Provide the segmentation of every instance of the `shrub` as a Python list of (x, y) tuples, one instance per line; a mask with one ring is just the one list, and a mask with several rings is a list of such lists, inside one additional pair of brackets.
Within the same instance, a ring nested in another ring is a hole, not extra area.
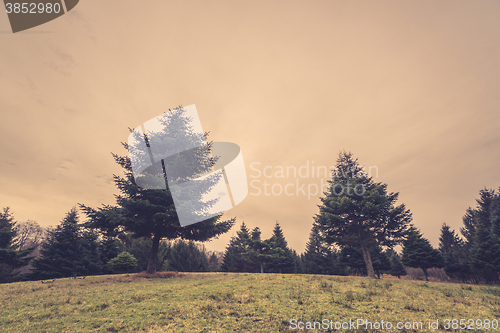
[(108, 268), (114, 273), (127, 273), (134, 272), (137, 267), (137, 261), (135, 257), (131, 254), (127, 252), (122, 252), (107, 263)]

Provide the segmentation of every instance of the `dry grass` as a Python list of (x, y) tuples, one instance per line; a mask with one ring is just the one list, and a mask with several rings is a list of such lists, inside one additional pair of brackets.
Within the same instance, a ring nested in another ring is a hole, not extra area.
[[(396, 321), (422, 321), (439, 319), (441, 324), (445, 318), (491, 319), (500, 317), (500, 287), (478, 286), (403, 280), (376, 280), (360, 277), (346, 277), (303, 275), (257, 274), (195, 273), (160, 272), (154, 275), (135, 274), (104, 276), (90, 276), (83, 279), (61, 279), (46, 281), (23, 282), (0, 285), (0, 325), (2, 332), (220, 332), (290, 332), (290, 320), (294, 318), (302, 322), (329, 319), (336, 321), (345, 321), (361, 318), (372, 320)], [(405, 332), (405, 330), (385, 330), (384, 332)], [(359, 329), (350, 331), (360, 333), (368, 331)], [(310, 330), (309, 332), (325, 332), (329, 330)], [(436, 332), (445, 332), (441, 327)]]

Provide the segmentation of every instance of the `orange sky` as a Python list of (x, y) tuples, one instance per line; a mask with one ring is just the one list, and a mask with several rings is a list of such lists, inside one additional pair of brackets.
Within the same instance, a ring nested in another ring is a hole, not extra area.
[[(0, 206), (10, 206), (18, 220), (32, 219), (44, 226), (57, 225), (70, 208), (80, 202), (93, 206), (113, 202), (112, 173), (120, 173), (109, 152), (125, 154), (120, 142), (128, 140), (128, 127), (134, 127), (178, 105), (196, 104), (204, 131), (211, 131), (211, 140), (235, 142), (241, 146), (249, 181), (267, 182), (278, 189), (289, 184), (320, 184), (320, 178), (266, 178), (252, 169), (281, 166), (333, 166), (339, 150), (352, 151), (363, 165), (378, 167), (377, 181), (388, 183), (390, 191), (400, 192), (400, 200), (413, 212), (414, 223), (436, 247), (442, 222), (458, 230), (466, 208), (475, 204), (479, 189), (500, 187), (500, 1), (336, 1), (332, 0), (294, 1), (174, 1), (86, 0), (62, 17), (38, 27), (12, 35), (6, 13), (0, 15)], [(292, 249), (303, 251), (319, 201), (318, 195), (253, 195), (258, 191), (250, 186), (248, 198), (224, 216), (237, 217), (238, 225), (218, 240), (206, 244), (209, 249), (222, 251), (243, 220), (251, 227), (260, 226), (266, 239), (278, 220)]]

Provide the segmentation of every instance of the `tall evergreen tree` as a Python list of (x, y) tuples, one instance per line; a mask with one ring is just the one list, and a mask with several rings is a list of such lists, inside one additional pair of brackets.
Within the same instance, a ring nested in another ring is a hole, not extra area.
[(480, 197), (477, 201), (477, 208), (471, 211), (473, 228), (473, 233), (469, 240), (470, 260), (470, 264), (473, 269), (480, 274), (483, 280), (487, 283), (499, 283), (499, 270), (497, 270), (498, 257), (495, 257), (500, 246), (500, 240), (494, 232), (493, 218), (491, 214), (494, 209), (494, 204), (498, 197), (493, 190), (485, 189), (480, 191)]
[[(90, 220), (89, 226), (108, 232), (116, 233), (122, 230), (131, 232), (137, 237), (148, 238), (152, 240), (147, 266), (147, 272), (151, 274), (156, 272), (157, 266), (158, 251), (161, 239), (175, 240), (179, 238), (184, 240), (207, 241), (229, 231), (235, 223), (234, 219), (220, 221), (221, 215), (209, 218), (201, 222), (181, 227), (170, 189), (168, 184), (175, 183), (181, 183), (185, 180), (200, 176), (210, 170), (215, 162), (210, 156), (211, 142), (208, 146), (190, 150), (189, 154), (180, 154), (174, 158), (164, 160), (166, 169), (186, 171), (173, 177), (169, 172), (169, 181), (167, 182), (163, 172), (140, 175), (141, 182), (146, 183), (155, 177), (161, 177), (165, 179), (166, 189), (145, 189), (138, 186), (132, 172), (132, 166), (129, 156), (120, 156), (113, 154), (114, 159), (124, 170), (125, 177), (114, 175), (114, 181), (120, 193), (117, 197), (117, 206), (104, 206), (98, 209), (80, 205)], [(155, 133), (148, 133), (148, 142), (165, 142), (174, 148), (180, 146), (187, 141), (201, 141), (205, 139), (193, 133), (189, 117), (185, 116), (185, 110), (181, 107), (172, 112), (165, 113), (162, 119), (162, 130)], [(203, 181), (204, 189), (195, 193), (190, 193), (187, 197), (191, 199), (183, 204), (199, 208), (195, 211), (201, 211), (215, 204), (214, 200), (204, 203), (201, 199), (204, 194), (214, 187), (222, 175), (207, 176)], [(124, 147), (128, 150), (141, 151), (135, 147), (130, 147), (124, 143)]]
[(231, 237), (229, 244), (224, 253), (223, 262), (221, 268), (222, 271), (233, 272), (242, 272), (249, 271), (249, 267), (247, 267), (247, 262), (243, 259), (242, 254), (248, 250), (250, 241), (250, 233), (244, 222), (242, 222), (240, 230), (236, 232), (236, 236)]
[(326, 245), (320, 236), (317, 226), (313, 225), (306, 247), (303, 257), (304, 272), (310, 274), (318, 274), (331, 275), (340, 274), (339, 268), (337, 262), (337, 253), (332, 250), (328, 245)]
[(464, 243), (460, 237), (445, 223), (443, 223), (439, 240), (439, 249), (444, 261), (444, 271), (449, 277), (462, 280), (462, 282), (466, 283), (470, 281), (476, 281), (474, 272), (470, 269), (468, 253)]
[(260, 228), (256, 227), (251, 232), (249, 241), (247, 249), (242, 253), (242, 257), (246, 262), (247, 267), (251, 267), (250, 270), (252, 272), (260, 271), (260, 273), (264, 273), (264, 268), (267, 263), (272, 262), (272, 260), (276, 258), (276, 253), (272, 253), (269, 243), (261, 239), (261, 233)]
[(43, 279), (68, 277), (100, 274), (103, 268), (103, 264), (100, 260), (99, 247), (97, 240), (97, 235), (89, 231), (83, 230), (82, 225), (78, 224), (78, 213), (76, 208), (72, 208), (66, 215), (62, 222), (48, 238), (41, 251), (42, 256), (33, 261), (32, 279)]
[(294, 273), (296, 269), (295, 265), (296, 265), (295, 259), (292, 250), (288, 248), (288, 244), (285, 238), (282, 230), (278, 222), (276, 222), (273, 232), (272, 236), (266, 241), (269, 247), (269, 253), (270, 255), (268, 265), (266, 271), (273, 273)]
[(500, 283), (500, 189), (498, 193), (493, 190), (485, 188), (479, 192), (479, 199), (476, 200), (477, 204), (475, 208), (469, 207), (463, 217), (463, 226), (460, 230), (466, 241), (462, 244), (462, 255), (466, 257), (466, 262), (469, 267), (468, 274), (477, 283), (482, 280), (486, 283)]
[(404, 242), (402, 260), (404, 265), (415, 268), (421, 268), (425, 275), (426, 281), (428, 281), (428, 276), (427, 269), (435, 267), (439, 268), (443, 267), (443, 259), (438, 251), (432, 247), (428, 240), (424, 238), (420, 232), (416, 228), (412, 227), (409, 232), (408, 237)]
[(14, 218), (8, 207), (3, 209), (3, 212), (0, 212), (0, 282), (10, 282), (15, 278), (14, 269), (27, 265), (30, 259), (25, 257), (32, 252), (34, 248), (29, 248), (19, 251), (14, 241), (16, 236), (15, 228), (17, 223)]
[(492, 250), (492, 256), (493, 260), (492, 262), (497, 272), (500, 274), (500, 188), (495, 196), (494, 200), (490, 208), (491, 231), (492, 243), (493, 241)]
[(387, 184), (375, 183), (365, 172), (351, 153), (340, 152), (332, 178), (329, 182), (330, 188), (321, 199), (320, 212), (315, 218), (315, 222), (322, 235), (329, 243), (338, 245), (355, 247), (361, 251), (366, 267), (368, 276), (375, 278), (375, 274), (369, 251), (379, 245), (391, 247), (402, 242), (405, 236), (412, 218), (410, 211), (406, 209), (405, 205), (394, 206), (398, 198), (398, 193), (387, 193)]

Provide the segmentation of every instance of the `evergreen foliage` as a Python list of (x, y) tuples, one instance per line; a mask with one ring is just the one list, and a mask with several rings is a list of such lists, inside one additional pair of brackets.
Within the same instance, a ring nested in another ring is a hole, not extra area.
[[(138, 263), (138, 271), (146, 271), (148, 266), (151, 248), (152, 246), (152, 239), (148, 238), (139, 238), (135, 237), (132, 233), (128, 232), (124, 232), (119, 235), (118, 238), (120, 242), (120, 251), (126, 251), (130, 253), (137, 259)], [(167, 241), (160, 241), (158, 247), (157, 254), (155, 262), (156, 262), (156, 270), (160, 271), (165, 264), (167, 259), (167, 254), (169, 246)]]
[(304, 267), (304, 272), (310, 274), (338, 275), (342, 275), (339, 266), (337, 253), (329, 246), (324, 242), (320, 236), (317, 226), (313, 225), (310, 234), (308, 242), (306, 244), (305, 252), (302, 259)]
[(466, 283), (470, 281), (475, 281), (475, 275), (470, 268), (466, 245), (462, 239), (445, 223), (443, 223), (439, 240), (439, 249), (444, 261), (444, 271), (450, 278), (459, 279), (463, 282)]
[(390, 259), (380, 246), (377, 246), (370, 251), (371, 259), (372, 257), (373, 267), (378, 278), (380, 279), (381, 274), (383, 274), (387, 272), (390, 272), (391, 268), (392, 268)]
[(402, 276), (408, 275), (406, 269), (402, 263), (400, 257), (394, 250), (390, 249), (386, 252), (390, 262), (390, 270), (388, 273), (393, 276), (397, 276), (399, 278), (398, 279)]
[(404, 242), (402, 259), (402, 263), (407, 266), (415, 268), (421, 268), (425, 275), (427, 282), (428, 280), (428, 276), (427, 269), (435, 267), (440, 268), (444, 265), (443, 259), (439, 251), (433, 248), (427, 239), (426, 240), (416, 228), (412, 227), (409, 232), (408, 237)]
[[(346, 268), (348, 273), (361, 276), (366, 276), (367, 272), (366, 265), (363, 256), (361, 252), (355, 248), (347, 246), (342, 248), (340, 255), (340, 260), (342, 264)], [(372, 260), (373, 268), (377, 278), (380, 278), (380, 275), (391, 270), (391, 265), (389, 259), (385, 253), (380, 246), (378, 246), (370, 250), (370, 256)]]
[(266, 240), (261, 240), (261, 230), (257, 227), (250, 232), (243, 221), (240, 229), (235, 237), (232, 237), (228, 246), (225, 251), (221, 268), (223, 271), (234, 272), (256, 272), (295, 273), (301, 265), (299, 256), (289, 248), (280, 225), (276, 223), (272, 236)]
[(195, 242), (191, 241), (187, 242), (179, 240), (168, 247), (166, 259), (166, 270), (170, 271), (189, 272), (205, 272), (209, 271), (209, 261), (203, 248), (199, 248)]
[(469, 208), (464, 219), (464, 235), (467, 239), (467, 247), (469, 250), (469, 264), (472, 270), (478, 274), (485, 283), (499, 283), (500, 261), (500, 239), (498, 235), (499, 226), (498, 219), (499, 194), (496, 194), (494, 190), (484, 189), (480, 191), (480, 197), (477, 201), (477, 207), (474, 209)]
[(242, 222), (240, 230), (236, 232), (236, 236), (231, 237), (230, 241), (228, 245), (224, 254), (223, 261), (221, 268), (222, 271), (233, 272), (248, 272), (252, 270), (247, 264), (246, 260), (241, 255), (248, 250), (250, 241), (250, 235), (249, 231), (244, 222)]
[(328, 243), (340, 246), (349, 246), (360, 250), (363, 256), (368, 275), (375, 278), (375, 273), (369, 251), (379, 246), (391, 247), (402, 242), (406, 234), (412, 218), (410, 211), (406, 209), (405, 205), (394, 206), (398, 198), (398, 193), (387, 193), (387, 185), (382, 183), (375, 183), (372, 178), (367, 176), (364, 170), (351, 153), (340, 152), (332, 178), (329, 182), (330, 188), (321, 199), (320, 212), (315, 218), (315, 223), (322, 236)]
[(292, 251), (289, 247), (282, 230), (278, 222), (276, 222), (271, 238), (266, 241), (269, 248), (269, 255), (266, 266), (266, 271), (273, 273), (293, 273), (297, 270), (296, 263), (296, 259)]
[(19, 250), (15, 243), (16, 234), (16, 225), (17, 223), (14, 218), (8, 207), (6, 206), (0, 214), (0, 283), (13, 281), (15, 278), (14, 269), (27, 265), (30, 259), (25, 257), (35, 249), (33, 247), (22, 250)]
[[(167, 190), (144, 189), (138, 186), (133, 176), (130, 157), (113, 154), (114, 159), (124, 170), (124, 177), (114, 175), (114, 181), (121, 194), (116, 196), (117, 202), (116, 206), (105, 205), (97, 209), (81, 205), (89, 220), (89, 226), (100, 229), (104, 232), (114, 236), (123, 231), (132, 232), (135, 237), (147, 238), (152, 240), (147, 263), (147, 272), (151, 274), (156, 272), (160, 240), (164, 238), (170, 240), (181, 239), (199, 241), (207, 241), (229, 231), (235, 223), (234, 219), (220, 221), (221, 215), (181, 228), (176, 212), (172, 196), (167, 184)], [(158, 140), (167, 141), (175, 147), (177, 140), (199, 140), (190, 128), (190, 121), (183, 112), (165, 113), (162, 123), (164, 127), (162, 131), (147, 136), (149, 141)], [(171, 159), (169, 163), (184, 163), (184, 168), (189, 171), (190, 175), (201, 174), (211, 168), (214, 161), (210, 157), (211, 142), (207, 149), (201, 148), (196, 150), (194, 154), (183, 156), (178, 159)], [(207, 192), (215, 185), (219, 176), (210, 176), (204, 180)], [(199, 199), (204, 193), (190, 193), (191, 202), (185, 204), (201, 205)], [(204, 207), (212, 206), (215, 202), (207, 202)], [(185, 179), (173, 179), (180, 182)], [(124, 144), (125, 149), (129, 149), (128, 145)], [(151, 177), (146, 173), (143, 177)], [(199, 196), (192, 199), (192, 195)]]
[(358, 250), (353, 247), (347, 246), (343, 246), (340, 251), (340, 261), (343, 267), (345, 267), (346, 272), (348, 275), (365, 276), (367, 275), (367, 268), (362, 253)]
[(36, 279), (47, 279), (101, 274), (103, 267), (100, 257), (97, 235), (89, 230), (85, 230), (82, 225), (78, 224), (78, 213), (76, 208), (72, 208), (66, 215), (62, 222), (53, 232), (48, 238), (41, 251), (42, 257), (38, 258), (33, 261), (33, 269), (31, 278)]

